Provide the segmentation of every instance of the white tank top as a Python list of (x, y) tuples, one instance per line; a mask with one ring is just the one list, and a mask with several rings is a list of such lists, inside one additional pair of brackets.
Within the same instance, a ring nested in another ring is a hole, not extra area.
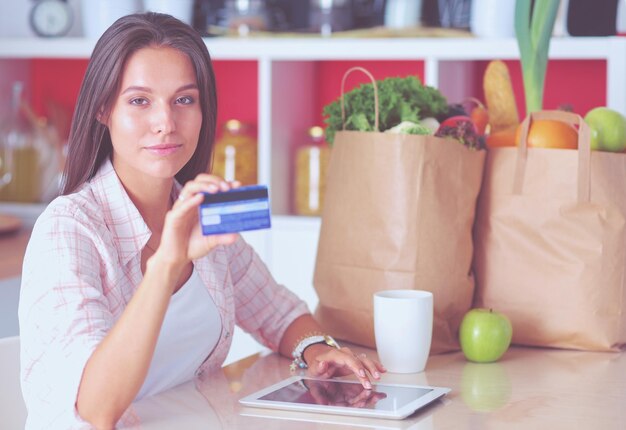
[(172, 297), (162, 325), (155, 350), (146, 379), (135, 400), (158, 393), (193, 379), (196, 371), (214, 349), (217, 344), (222, 327), (220, 315), (207, 289), (194, 269), (189, 279)]

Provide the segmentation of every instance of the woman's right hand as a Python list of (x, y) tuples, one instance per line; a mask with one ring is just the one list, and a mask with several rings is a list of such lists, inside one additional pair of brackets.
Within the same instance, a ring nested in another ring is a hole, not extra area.
[(164, 262), (173, 264), (182, 267), (190, 261), (204, 256), (217, 245), (231, 244), (237, 239), (238, 235), (234, 233), (228, 234), (203, 236), (198, 217), (198, 208), (204, 199), (203, 192), (214, 193), (240, 187), (238, 182), (229, 183), (217, 176), (208, 174), (199, 174), (196, 178), (187, 182), (182, 189), (179, 196), (166, 216), (160, 244), (156, 254)]

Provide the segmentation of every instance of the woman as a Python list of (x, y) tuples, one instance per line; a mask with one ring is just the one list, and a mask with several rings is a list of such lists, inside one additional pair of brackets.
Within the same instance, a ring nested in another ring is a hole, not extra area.
[(27, 428), (66, 428), (90, 424), (98, 428), (112, 428), (135, 399), (171, 388), (209, 370), (218, 369), (226, 356), (235, 322), (264, 344), (286, 356), (297, 355), (297, 363), (322, 377), (355, 373), (365, 388), (371, 387), (367, 374), (379, 379), (382, 365), (364, 356), (355, 356), (348, 348), (335, 348), (329, 339), (311, 335), (321, 331), (301, 300), (275, 282), (261, 261), (239, 235), (202, 236), (196, 214), (204, 192), (212, 193), (238, 186), (204, 173), (210, 158), (215, 131), (217, 106), (214, 74), (205, 43), (193, 29), (168, 15), (150, 13), (122, 17), (104, 33), (95, 46), (79, 95), (71, 129), (63, 195), (52, 202), (35, 224), (24, 262), (19, 313), (22, 347), (22, 389), (28, 409)]

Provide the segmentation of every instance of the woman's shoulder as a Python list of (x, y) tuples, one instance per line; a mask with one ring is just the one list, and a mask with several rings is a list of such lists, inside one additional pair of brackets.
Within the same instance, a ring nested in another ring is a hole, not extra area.
[(97, 267), (98, 262), (104, 252), (112, 252), (107, 245), (111, 242), (110, 236), (107, 232), (102, 209), (97, 207), (89, 196), (90, 191), (87, 186), (74, 193), (57, 197), (50, 203), (35, 222), (24, 257), (23, 279), (32, 279), (33, 273), (41, 267), (51, 267), (51, 265), (63, 265), (55, 268), (60, 273), (79, 263), (84, 266), (90, 266), (86, 262), (90, 261)]
[(35, 230), (39, 226), (52, 223), (57, 226), (64, 225), (81, 225), (85, 227), (96, 229), (104, 224), (104, 209), (94, 197), (90, 184), (87, 183), (73, 193), (59, 196), (50, 202), (38, 219), (35, 225)]

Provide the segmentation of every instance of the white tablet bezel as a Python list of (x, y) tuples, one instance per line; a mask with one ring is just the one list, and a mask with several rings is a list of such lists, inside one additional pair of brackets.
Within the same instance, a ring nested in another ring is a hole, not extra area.
[[(283, 402), (271, 400), (261, 400), (261, 398), (272, 392), (298, 381), (303, 380), (324, 380), (315, 378), (303, 376), (293, 376), (242, 398), (239, 401), (242, 405), (254, 407), (305, 412), (322, 413), (354, 416), (393, 419), (402, 419), (407, 417), (419, 409), (427, 405), (450, 392), (450, 388), (407, 384), (385, 383), (373, 383), (374, 390), (377, 385), (426, 389), (432, 390), (432, 391), (406, 404), (405, 406), (394, 411), (388, 411), (362, 408), (338, 406), (317, 405)], [(352, 383), (358, 383), (358, 381), (334, 379), (335, 382)]]

